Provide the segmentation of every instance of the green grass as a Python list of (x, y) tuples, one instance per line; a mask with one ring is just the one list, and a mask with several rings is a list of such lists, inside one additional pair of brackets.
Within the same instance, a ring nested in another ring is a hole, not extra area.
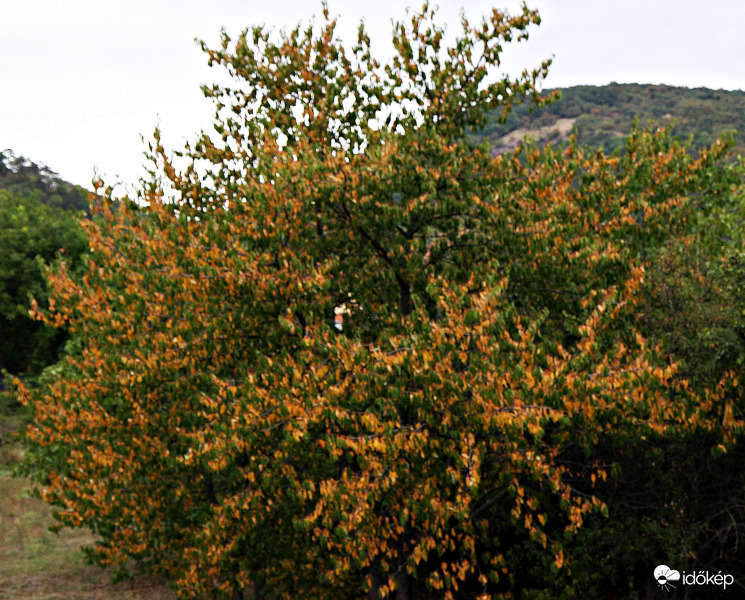
[(95, 541), (89, 531), (64, 529), (57, 534), (48, 529), (54, 522), (51, 509), (45, 502), (31, 495), (32, 485), (29, 480), (12, 476), (13, 467), (23, 455), (23, 448), (16, 434), (27, 420), (23, 410), (9, 404), (6, 398), (0, 398), (0, 600), (173, 600), (175, 595), (163, 582), (154, 578), (141, 576), (115, 584), (111, 582), (111, 574), (95, 566), (87, 564), (81, 548)]

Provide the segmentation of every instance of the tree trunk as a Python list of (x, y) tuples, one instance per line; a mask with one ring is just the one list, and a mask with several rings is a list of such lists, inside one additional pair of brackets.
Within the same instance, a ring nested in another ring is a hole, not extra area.
[(242, 591), (237, 587), (236, 586), (233, 590), (232, 596), (232, 600), (245, 600), (245, 597)]
[(3, 376), (2, 370), (4, 367), (4, 363), (1, 353), (0, 356), (0, 392), (7, 391), (7, 387), (6, 387), (4, 375)]
[(370, 568), (371, 584), (370, 589), (368, 593), (368, 600), (380, 600), (379, 596), (379, 592), (382, 585), (382, 581), (381, 579), (377, 560), (374, 560)]
[(252, 585), (252, 600), (262, 600), (263, 596), (261, 591), (261, 587), (259, 585), (255, 580)]
[(410, 596), (409, 575), (403, 570), (395, 577), (396, 583), (396, 587), (395, 600), (409, 600)]
[(409, 283), (400, 275), (397, 272), (395, 276), (400, 289), (400, 311), (403, 316), (408, 316), (411, 312), (412, 308), (411, 303), (411, 288)]

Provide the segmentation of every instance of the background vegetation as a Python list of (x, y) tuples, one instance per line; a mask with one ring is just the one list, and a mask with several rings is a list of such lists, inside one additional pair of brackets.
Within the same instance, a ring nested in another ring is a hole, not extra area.
[(74, 211), (88, 212), (88, 191), (81, 187), (66, 182), (47, 166), (35, 162), (23, 156), (17, 155), (9, 149), (0, 152), (0, 189), (5, 190), (13, 195), (28, 198), (33, 198), (46, 205), (51, 207)]
[(624, 150), (626, 137), (636, 119), (641, 127), (654, 126), (674, 126), (673, 133), (684, 142), (692, 137), (692, 149), (696, 151), (709, 146), (723, 133), (735, 132), (733, 155), (745, 154), (745, 92), (699, 88), (693, 89), (662, 85), (620, 84), (613, 83), (606, 86), (578, 86), (560, 89), (562, 99), (548, 107), (531, 112), (528, 105), (517, 106), (504, 124), (494, 118), (475, 138), (488, 140), (494, 152), (502, 152), (514, 148), (515, 143), (526, 133), (533, 135), (538, 143), (567, 141), (571, 131), (576, 130), (579, 144), (591, 148), (602, 148), (607, 154)]
[(60, 349), (66, 338), (66, 333), (33, 320), (29, 314), (31, 296), (45, 307), (47, 294), (43, 273), (44, 265), (65, 258), (73, 269), (78, 268), (87, 247), (87, 241), (72, 212), (43, 203), (39, 194), (26, 194), (0, 189), (0, 246), (3, 250), (0, 256), (0, 353), (0, 369), (7, 369), (10, 373), (27, 376), (38, 375), (42, 368), (56, 361)]

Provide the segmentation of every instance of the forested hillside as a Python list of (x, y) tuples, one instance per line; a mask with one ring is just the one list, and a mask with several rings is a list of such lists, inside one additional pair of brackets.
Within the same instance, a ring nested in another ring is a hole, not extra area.
[(48, 167), (21, 155), (17, 155), (11, 150), (7, 149), (0, 152), (0, 189), (24, 197), (33, 197), (42, 203), (52, 207), (73, 210), (88, 210), (88, 192), (84, 188), (72, 184), (64, 180), (55, 172)]
[(493, 152), (500, 153), (513, 149), (526, 134), (533, 136), (538, 143), (566, 141), (571, 133), (576, 129), (579, 145), (602, 149), (609, 153), (622, 148), (635, 119), (639, 120), (640, 127), (666, 125), (674, 125), (673, 134), (684, 141), (693, 135), (693, 149), (699, 149), (710, 146), (721, 133), (736, 130), (734, 155), (745, 153), (745, 91), (712, 90), (704, 88), (693, 89), (663, 85), (613, 84), (605, 86), (579, 86), (560, 89), (562, 98), (553, 104), (530, 112), (530, 106), (526, 104), (515, 107), (505, 123), (500, 125), (494, 117), (478, 138), (490, 140)]

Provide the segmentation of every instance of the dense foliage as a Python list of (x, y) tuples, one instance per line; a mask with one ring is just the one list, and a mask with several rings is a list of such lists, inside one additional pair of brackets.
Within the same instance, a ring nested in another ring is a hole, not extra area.
[[(539, 15), (526, 9), (515, 17), (496, 11), (475, 28), (466, 21), (454, 47), (441, 48), (442, 34), (427, 7), (393, 32), (397, 56), (383, 69), (372, 59), (363, 27), (351, 56), (334, 36), (334, 21), (273, 36), (258, 27), (205, 52), (234, 76), (235, 86), (204, 88), (216, 103), (215, 132), (170, 158), (155, 136), (153, 180), (139, 195), (111, 211), (111, 190), (101, 189), (100, 218), (86, 223), (92, 255), (80, 276), (63, 263), (49, 276), (50, 308), (36, 313), (45, 323), (68, 327), (75, 339), (62, 363), (46, 374), (37, 392), (21, 386), (21, 398), (35, 409), (25, 470), (36, 475), (46, 500), (59, 507), (60, 525), (90, 527), (99, 537), (92, 554), (101, 564), (123, 565), (128, 559), (173, 579), (183, 598), (460, 598), (571, 598), (597, 584), (597, 569), (582, 552), (605, 547), (597, 524), (609, 511), (623, 451), (648, 458), (648, 449), (697, 437), (721, 453), (732, 446), (743, 425), (736, 376), (726, 372), (714, 388), (698, 390), (676, 374), (676, 365), (643, 335), (639, 315), (646, 265), (671, 239), (685, 236), (728, 196), (732, 181), (717, 165), (726, 145), (721, 141), (694, 157), (662, 131), (631, 131), (623, 157), (587, 154), (573, 144), (562, 150), (527, 148), (498, 157), (463, 141), (465, 131), (485, 125), (485, 110), (508, 110), (526, 96), (543, 105), (536, 88), (549, 63), (515, 80), (492, 78), (504, 43), (524, 38)], [(339, 308), (346, 313), (341, 331), (333, 326)]]
[[(624, 449), (605, 448), (606, 461), (618, 464), (618, 474), (599, 493), (608, 501), (609, 522), (590, 524), (579, 537), (578, 550), (606, 557), (606, 577), (596, 576), (598, 586), (623, 587), (630, 574), (641, 584), (651, 565), (661, 556), (676, 556), (681, 570), (731, 573), (739, 581), (745, 576), (745, 558), (739, 544), (745, 530), (745, 461), (741, 442), (724, 455), (712, 454), (713, 437), (703, 432), (677, 439), (642, 440)], [(741, 377), (745, 360), (745, 301), (743, 275), (745, 201), (741, 184), (735, 192), (719, 200), (716, 210), (697, 220), (689, 235), (672, 237), (647, 268), (637, 315), (641, 329), (649, 339), (659, 341), (667, 354), (678, 364), (678, 377), (687, 381), (701, 393), (716, 388), (729, 373)], [(716, 599), (741, 596), (741, 588), (726, 594), (719, 588), (698, 590), (696, 597)]]
[(643, 317), (646, 331), (663, 342), (666, 348), (681, 364), (681, 373), (699, 384), (714, 385), (728, 369), (742, 370), (745, 365), (745, 239), (745, 197), (741, 188), (687, 236), (671, 240), (649, 271), (645, 288), (645, 313)]
[(72, 213), (45, 205), (36, 198), (0, 190), (0, 281), (0, 369), (7, 369), (10, 373), (29, 375), (56, 361), (59, 348), (65, 337), (64, 333), (30, 318), (30, 297), (34, 296), (42, 306), (46, 306), (47, 291), (42, 266), (61, 258), (67, 259), (74, 270), (79, 263), (83, 254), (87, 249), (87, 241)]

